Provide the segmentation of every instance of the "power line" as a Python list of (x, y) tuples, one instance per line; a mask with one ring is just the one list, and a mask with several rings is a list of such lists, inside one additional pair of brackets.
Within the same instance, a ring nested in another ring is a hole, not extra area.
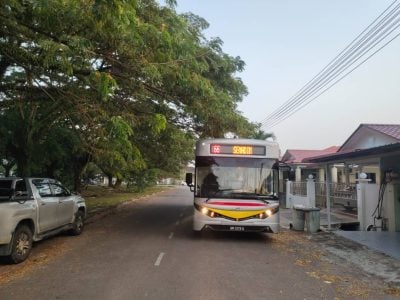
[[(287, 107), (292, 103), (293, 103), (293, 100), (300, 96), (300, 95), (320, 77), (324, 74), (322, 73), (335, 63), (336, 63), (338, 59), (342, 57), (347, 51), (349, 48), (353, 49), (352, 44), (353, 44), (383, 15), (392, 7), (397, 0), (396, 0), (387, 8), (366, 28), (344, 49), (332, 60), (316, 75), (308, 82), (307, 82), (305, 86), (293, 96), (288, 100), (278, 109), (269, 115), (263, 120), (260, 122), (262, 123), (269, 119), (270, 119), (280, 111), (281, 111)], [(374, 26), (374, 28), (380, 24), (384, 20), (382, 19), (379, 23)]]
[[(354, 51), (347, 55), (346, 59), (338, 64), (338, 66), (336, 61), (333, 69), (329, 71), (328, 74), (324, 74), (315, 80), (314, 80), (313, 84), (308, 86), (302, 93), (292, 100), (290, 104), (282, 109), (278, 110), (278, 112), (273, 117), (268, 120), (263, 122), (264, 126), (270, 125), (269, 123), (278, 121), (277, 119), (284, 117), (287, 113), (294, 109), (310, 97), (317, 92), (336, 77), (341, 73), (335, 72), (334, 76), (330, 76), (327, 81), (327, 75), (331, 74), (337, 68), (344, 63), (346, 68), (341, 67), (339, 71), (343, 72), (349, 67), (353, 64), (361, 57), (360, 52), (356, 55), (359, 55), (358, 57), (345, 63), (348, 58), (354, 55)], [(357, 48), (363, 47), (362, 55), (366, 54), (372, 48), (371, 43), (369, 44), (370, 48), (365, 48), (365, 43), (372, 38), (373, 35), (366, 39), (364, 38), (360, 40), (367, 40)], [(381, 28), (377, 31), (373, 34), (376, 34), (385, 27), (381, 26)], [(393, 18), (383, 25), (387, 26), (393, 19)], [(381, 37), (379, 41), (383, 40)], [(375, 30), (376, 26), (372, 29)], [(312, 93), (310, 95), (310, 89)], [(379, 37), (383, 36), (381, 34)], [(379, 23), (376, 25), (380, 25)], [(394, 26), (394, 24), (391, 25)]]
[[(394, 40), (399, 34), (394, 37), (352, 69), (333, 83), (327, 89), (323, 88), (343, 73), (385, 39), (399, 27), (400, 20), (396, 19), (400, 13), (400, 4), (396, 5), (393, 9), (386, 13), (398, 0), (394, 0), (390, 6), (385, 9), (379, 16), (325, 67), (299, 91), (282, 105), (282, 106), (269, 115), (260, 123), (262, 127), (272, 127), (283, 121), (315, 99), (324, 93), (329, 89), (351, 73)], [(324, 90), (311, 100), (309, 99), (321, 90)]]
[(295, 110), (291, 112), (290, 113), (286, 118), (279, 121), (274, 124), (273, 124), (269, 127), (272, 127), (280, 123), (291, 116), (292, 115), (316, 99), (323, 94), (340, 81), (349, 75), (355, 70), (367, 61), (372, 57), (378, 52), (384, 48), (391, 42), (395, 39), (400, 36), (400, 33), (398, 33), (381, 47), (357, 65), (352, 69), (329, 86), (316, 96), (309, 100), (301, 106), (299, 107)]
[[(303, 96), (296, 100), (296, 105), (291, 108), (292, 109), (287, 109), (283, 112), (278, 115), (272, 120), (268, 122), (263, 123), (263, 126), (273, 126), (280, 122), (285, 116), (298, 106), (305, 102), (311, 97), (317, 93), (327, 85), (334, 80), (354, 64), (365, 55), (373, 48), (388, 36), (395, 30), (400, 26), (400, 19), (394, 24), (393, 24), (388, 28), (389, 32), (387, 31), (374, 40), (372, 45), (369, 43), (369, 48), (365, 49), (363, 53), (360, 54), (350, 62), (348, 62), (332, 75), (322, 79), (318, 82), (311, 88), (311, 92), (307, 92), (307, 96)], [(343, 76), (342, 79), (347, 76)], [(321, 85), (321, 80), (323, 81)], [(339, 82), (338, 80), (335, 84)], [(332, 87), (333, 85), (329, 86)], [(305, 105), (301, 106), (304, 107)]]

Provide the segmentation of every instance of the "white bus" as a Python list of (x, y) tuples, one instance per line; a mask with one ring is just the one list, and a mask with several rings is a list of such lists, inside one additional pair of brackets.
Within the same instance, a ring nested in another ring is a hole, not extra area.
[(279, 177), (279, 147), (277, 143), (263, 140), (241, 139), (207, 139), (198, 141), (196, 146), (195, 169), (195, 174), (187, 173), (186, 182), (194, 193), (194, 215), (193, 230), (197, 232), (207, 228), (212, 230), (227, 231), (249, 231), (279, 233), (279, 201), (278, 197)]

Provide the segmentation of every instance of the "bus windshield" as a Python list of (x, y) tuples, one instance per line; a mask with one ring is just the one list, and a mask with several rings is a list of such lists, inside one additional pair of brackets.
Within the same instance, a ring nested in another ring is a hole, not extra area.
[(210, 157), (200, 156), (196, 158), (196, 197), (215, 198), (261, 199), (278, 199), (278, 170), (272, 167), (277, 160), (264, 158), (228, 157)]

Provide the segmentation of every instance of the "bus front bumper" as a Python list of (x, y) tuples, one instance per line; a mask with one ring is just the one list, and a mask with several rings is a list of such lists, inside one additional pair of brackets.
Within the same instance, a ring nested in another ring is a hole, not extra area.
[(206, 216), (194, 208), (193, 229), (195, 231), (200, 231), (207, 228), (217, 231), (228, 231), (251, 232), (259, 232), (278, 233), (280, 227), (279, 216), (279, 212), (265, 219), (251, 219), (240, 221), (235, 221), (229, 220), (222, 218), (213, 218)]

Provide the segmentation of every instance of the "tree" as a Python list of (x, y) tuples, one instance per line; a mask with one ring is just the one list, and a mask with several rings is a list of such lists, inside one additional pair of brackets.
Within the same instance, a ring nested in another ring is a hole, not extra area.
[(275, 135), (272, 133), (267, 133), (261, 129), (259, 128), (249, 137), (256, 139), (265, 140), (269, 138), (275, 139)]
[(133, 169), (138, 170), (143, 169), (145, 165), (140, 152), (134, 145), (130, 139), (133, 134), (132, 127), (122, 119), (113, 117), (108, 124), (110, 134), (107, 138), (106, 136), (100, 144), (107, 145), (102, 152), (98, 153), (95, 158), (96, 163), (108, 178), (108, 183), (111, 188), (112, 184), (112, 180), (115, 176), (117, 180), (116, 187), (119, 187), (123, 179), (129, 171)]
[[(187, 158), (194, 137), (222, 137), (225, 132), (231, 131), (243, 136), (251, 135), (255, 128), (237, 109), (237, 105), (247, 93), (246, 87), (236, 74), (244, 69), (244, 62), (238, 57), (231, 57), (222, 51), (222, 42), (219, 38), (207, 40), (201, 32), (209, 26), (203, 18), (190, 14), (178, 15), (174, 8), (175, 0), (168, 1), (168, 6), (160, 6), (155, 0), (71, 1), (33, 1), (5, 0), (0, 5), (0, 113), (3, 136), (8, 140), (7, 147), (1, 150), (2, 160), (6, 157), (16, 161), (19, 175), (26, 176), (34, 172), (58, 175), (60, 168), (69, 168), (65, 161), (69, 159), (74, 168), (75, 186), (79, 185), (79, 177), (88, 161), (93, 159), (110, 176), (115, 176), (119, 182), (127, 175), (146, 168), (155, 169), (173, 170)], [(42, 162), (34, 158), (44, 147), (57, 149)], [(167, 130), (141, 130), (155, 121), (163, 121)], [(57, 132), (62, 132), (66, 138), (65, 151), (55, 146)], [(167, 152), (168, 156), (156, 155), (155, 145)], [(175, 144), (181, 146), (181, 156), (173, 154)], [(72, 142), (79, 146), (71, 147)]]

